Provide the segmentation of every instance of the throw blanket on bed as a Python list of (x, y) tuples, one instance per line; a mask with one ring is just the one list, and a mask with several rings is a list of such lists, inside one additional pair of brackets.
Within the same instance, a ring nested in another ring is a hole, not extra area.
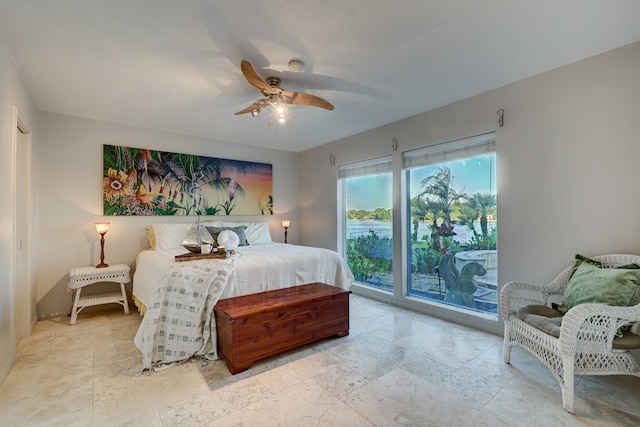
[(160, 286), (154, 294), (134, 340), (136, 346), (143, 354), (143, 371), (169, 364), (186, 360), (195, 355), (199, 355), (211, 360), (217, 360), (217, 350), (215, 324), (213, 318), (213, 309), (225, 287), (235, 261), (241, 255), (235, 255), (227, 259), (180, 262), (172, 264), (166, 269)]

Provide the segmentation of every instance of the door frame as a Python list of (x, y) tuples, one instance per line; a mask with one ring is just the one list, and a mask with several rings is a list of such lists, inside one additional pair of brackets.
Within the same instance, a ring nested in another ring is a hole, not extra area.
[[(28, 127), (22, 119), (18, 107), (14, 105), (13, 109), (12, 144), (12, 175), (13, 184), (12, 188), (13, 216), (13, 240), (11, 281), (13, 302), (12, 307), (12, 342), (14, 343), (13, 354), (15, 359), (15, 346), (20, 338), (30, 335), (37, 321), (37, 314), (34, 310), (33, 303), (35, 292), (33, 281), (32, 230), (32, 134)], [(28, 285), (26, 298), (21, 301), (17, 300), (18, 293), (17, 286), (18, 268), (24, 268), (24, 282)], [(26, 251), (19, 251), (20, 237), (17, 225), (18, 215), (23, 215), (26, 223), (25, 230)], [(27, 189), (26, 194), (18, 196), (17, 186), (19, 174), (22, 175)], [(23, 159), (18, 158), (19, 149), (23, 151)], [(17, 204), (20, 199), (24, 200), (22, 204)], [(22, 317), (19, 322), (17, 316)], [(20, 160), (24, 164), (19, 164)], [(22, 138), (19, 133), (23, 134)]]

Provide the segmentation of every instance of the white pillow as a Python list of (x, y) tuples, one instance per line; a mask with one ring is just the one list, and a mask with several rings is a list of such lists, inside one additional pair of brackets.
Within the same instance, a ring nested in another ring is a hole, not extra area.
[(154, 230), (152, 225), (148, 225), (147, 227), (146, 225), (146, 230), (147, 236), (150, 246), (151, 249), (155, 249), (156, 245), (155, 238)]
[[(149, 235), (149, 239), (150, 243), (154, 249), (169, 249), (181, 247), (184, 239), (193, 224), (191, 223), (159, 223), (159, 224), (152, 224), (153, 238)], [(156, 243), (153, 245), (152, 240)]]
[(248, 224), (245, 230), (245, 236), (249, 245), (255, 245), (273, 243), (270, 235), (269, 226), (268, 222), (260, 222), (258, 223), (252, 223)]
[(226, 250), (235, 250), (239, 245), (239, 237), (234, 231), (230, 230), (223, 230), (218, 234), (217, 239), (217, 244), (220, 246), (224, 246)]
[(215, 221), (206, 221), (206, 226), (226, 227), (245, 226), (245, 236), (246, 240), (249, 245), (256, 245), (272, 243), (272, 240), (270, 234), (268, 222), (230, 222), (213, 220)]

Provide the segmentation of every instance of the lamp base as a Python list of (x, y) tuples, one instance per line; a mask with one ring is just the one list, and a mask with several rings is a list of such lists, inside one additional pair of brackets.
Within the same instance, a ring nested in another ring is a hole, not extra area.
[(104, 236), (106, 233), (106, 231), (102, 233), (100, 233), (101, 237), (100, 241), (101, 247), (100, 260), (100, 264), (96, 265), (96, 268), (104, 268), (109, 266), (108, 264), (104, 263), (104, 257), (105, 259), (104, 250), (104, 243), (105, 241)]

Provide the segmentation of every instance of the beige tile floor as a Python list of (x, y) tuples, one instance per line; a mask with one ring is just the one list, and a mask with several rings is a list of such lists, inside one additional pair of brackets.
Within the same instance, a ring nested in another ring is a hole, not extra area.
[(500, 337), (351, 295), (351, 334), (347, 337), (326, 340), (255, 364), (250, 370), (231, 377), (222, 360), (204, 366), (199, 362), (191, 362), (148, 375), (138, 375), (142, 362), (132, 341), (141, 319), (138, 315), (125, 316), (119, 308), (80, 315), (77, 325), (69, 326), (67, 317), (39, 322), (31, 336), (21, 340), (18, 346), (18, 358), (0, 389), (0, 426), (343, 426), (623, 426), (640, 425), (640, 377), (579, 377), (576, 388), (576, 417), (562, 410), (560, 390), (556, 381), (543, 365), (521, 349), (513, 349), (511, 366), (502, 362)]

